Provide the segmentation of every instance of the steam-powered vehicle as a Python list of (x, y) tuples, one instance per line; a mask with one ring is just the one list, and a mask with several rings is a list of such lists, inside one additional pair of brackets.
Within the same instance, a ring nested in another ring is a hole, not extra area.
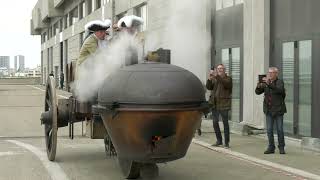
[(45, 101), (45, 109), (41, 116), (41, 121), (44, 126), (48, 160), (54, 161), (56, 154), (58, 128), (68, 126), (69, 124), (70, 135), (73, 136), (73, 123), (89, 120), (96, 121), (97, 117), (101, 117), (102, 123), (92, 127), (102, 130), (98, 138), (105, 139), (106, 149), (110, 154), (116, 154), (121, 169), (125, 177), (130, 179), (139, 177), (142, 170), (157, 175), (158, 171), (157, 163), (162, 163), (172, 161), (184, 157), (186, 153), (203, 114), (208, 109), (205, 97), (205, 91), (201, 82), (194, 74), (182, 68), (173, 65), (151, 62), (147, 62), (139, 64), (126, 66), (107, 77), (98, 92), (98, 99), (94, 102), (79, 102), (73, 95), (67, 99), (57, 99), (54, 78), (49, 76), (46, 86)]

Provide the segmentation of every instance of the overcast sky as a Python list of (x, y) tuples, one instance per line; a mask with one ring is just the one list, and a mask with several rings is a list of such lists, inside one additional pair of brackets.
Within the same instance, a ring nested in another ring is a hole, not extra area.
[(25, 55), (25, 67), (35, 67), (41, 64), (41, 47), (40, 36), (34, 36), (30, 35), (30, 21), (33, 8), (38, 0), (7, 0), (1, 2), (0, 11), (0, 21), (1, 25), (0, 32), (0, 56), (10, 56), (11, 66), (13, 68), (13, 60), (15, 55)]

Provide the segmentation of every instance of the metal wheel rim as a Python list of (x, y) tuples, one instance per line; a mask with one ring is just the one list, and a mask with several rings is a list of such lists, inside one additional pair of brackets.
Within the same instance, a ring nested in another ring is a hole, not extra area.
[(57, 122), (57, 104), (55, 86), (55, 81), (53, 77), (49, 76), (47, 80), (45, 99), (45, 112), (49, 111), (51, 112), (52, 122), (51, 124), (44, 124), (45, 140), (46, 142), (47, 156), (50, 161), (52, 161), (55, 159), (57, 143), (57, 129), (58, 131)]

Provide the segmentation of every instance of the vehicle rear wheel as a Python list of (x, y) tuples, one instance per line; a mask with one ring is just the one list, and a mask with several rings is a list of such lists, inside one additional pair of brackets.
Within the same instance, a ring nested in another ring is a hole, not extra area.
[(57, 103), (55, 85), (55, 81), (53, 77), (49, 76), (47, 81), (45, 95), (45, 113), (42, 113), (41, 118), (42, 123), (44, 124), (45, 138), (46, 144), (47, 156), (50, 161), (54, 161), (55, 160), (57, 144), (57, 135), (58, 127), (57, 120), (58, 122), (57, 111)]

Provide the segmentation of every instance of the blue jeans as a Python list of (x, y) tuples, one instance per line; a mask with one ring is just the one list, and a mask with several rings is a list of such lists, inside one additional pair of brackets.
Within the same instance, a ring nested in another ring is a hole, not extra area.
[(284, 148), (285, 144), (283, 126), (283, 115), (280, 115), (272, 116), (271, 113), (267, 113), (266, 116), (267, 133), (268, 137), (269, 144), (268, 148), (272, 150), (276, 149), (275, 148), (274, 137), (273, 130), (274, 124), (276, 125), (278, 138), (278, 147), (280, 148)]
[(230, 132), (228, 118), (228, 114), (229, 110), (218, 110), (212, 109), (213, 122), (213, 126), (217, 140), (218, 143), (222, 143), (222, 137), (219, 125), (219, 115), (221, 115), (224, 127), (224, 132), (225, 144), (229, 144), (230, 140)]

